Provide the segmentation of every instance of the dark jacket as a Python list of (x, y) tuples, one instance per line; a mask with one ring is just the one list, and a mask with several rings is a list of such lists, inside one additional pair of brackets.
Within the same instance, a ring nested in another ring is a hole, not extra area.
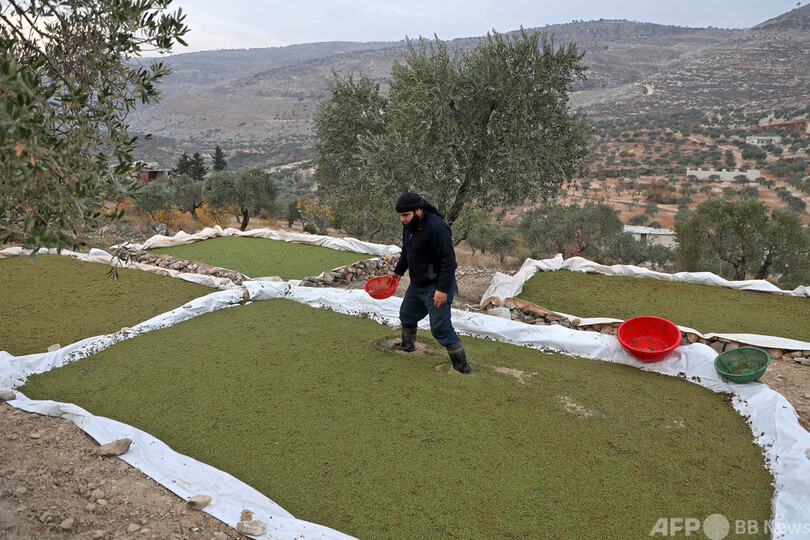
[(394, 270), (395, 274), (404, 275), (405, 270), (409, 270), (411, 281), (421, 286), (433, 283), (437, 284), (436, 289), (441, 292), (449, 293), (455, 276), (456, 264), (455, 256), (450, 228), (440, 215), (426, 209), (416, 231), (411, 232), (406, 226), (403, 230), (402, 252), (398, 263)]

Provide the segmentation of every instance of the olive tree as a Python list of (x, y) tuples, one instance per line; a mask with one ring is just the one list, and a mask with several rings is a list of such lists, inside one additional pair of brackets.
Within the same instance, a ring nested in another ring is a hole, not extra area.
[(687, 271), (702, 270), (714, 261), (719, 261), (729, 264), (734, 270), (734, 279), (743, 280), (749, 273), (761, 279), (769, 277), (772, 271), (789, 276), (800, 275), (810, 269), (810, 239), (803, 229), (801, 218), (789, 209), (774, 210), (769, 217), (765, 204), (754, 199), (744, 198), (734, 201), (724, 198), (713, 198), (699, 205), (689, 216), (675, 222), (677, 260), (680, 268)]
[(518, 229), (530, 254), (536, 256), (554, 255), (561, 252), (564, 257), (579, 255), (587, 250), (594, 255), (612, 237), (622, 231), (622, 224), (614, 210), (607, 205), (588, 202), (581, 207), (575, 205), (547, 204), (525, 211)]
[[(169, 71), (161, 62), (153, 61), (147, 66), (135, 59), (146, 51), (170, 52), (174, 43), (185, 44), (181, 38), (187, 31), (181, 12), (167, 13), (171, 0), (6, 0), (0, 4), (0, 181), (0, 242), (18, 242), (30, 248), (74, 246), (80, 244), (81, 229), (98, 224), (104, 218), (106, 195), (110, 190), (132, 192), (137, 186), (132, 152), (137, 140), (128, 133), (127, 114), (136, 104), (154, 102), (159, 96), (157, 85)], [(107, 217), (121, 217), (119, 212)]]
[(247, 168), (236, 171), (228, 169), (211, 173), (206, 177), (203, 187), (203, 199), (210, 205), (217, 208), (225, 208), (232, 207), (238, 210), (240, 217), (240, 230), (245, 231), (248, 224), (249, 218), (256, 215), (263, 210), (272, 210), (277, 194), (277, 188), (269, 174), (259, 169)]
[(393, 64), (388, 98), (380, 97), (375, 85), (363, 77), (359, 83), (338, 78), (315, 118), (320, 188), (332, 198), (336, 191), (352, 191), (343, 205), (333, 205), (336, 213), (352, 213), (355, 207), (369, 208), (369, 197), (377, 206), (374, 212), (390, 211), (388, 205), (379, 205), (406, 190), (421, 192), (443, 212), (451, 226), (467, 205), (487, 210), (496, 205), (512, 205), (531, 200), (551, 198), (581, 170), (591, 130), (582, 115), (569, 110), (569, 93), (575, 80), (584, 78), (583, 55), (574, 44), (557, 47), (545, 33), (521, 31), (513, 35), (490, 34), (471, 49), (450, 51), (441, 39), (409, 41), (401, 60)]

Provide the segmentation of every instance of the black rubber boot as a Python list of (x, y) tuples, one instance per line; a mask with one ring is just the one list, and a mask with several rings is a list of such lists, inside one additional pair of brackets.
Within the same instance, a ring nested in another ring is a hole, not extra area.
[(415, 341), (417, 333), (417, 327), (412, 327), (414, 328), (402, 326), (402, 336), (401, 343), (395, 350), (406, 352), (415, 352)]
[(446, 347), (454, 369), (463, 374), (468, 374), (472, 372), (471, 367), (467, 361), (464, 347), (461, 340)]

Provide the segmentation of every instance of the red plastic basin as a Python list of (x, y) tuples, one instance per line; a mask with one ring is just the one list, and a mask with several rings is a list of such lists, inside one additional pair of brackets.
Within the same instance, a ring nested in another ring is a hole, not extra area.
[(376, 299), (384, 299), (393, 295), (398, 285), (399, 280), (391, 276), (378, 276), (368, 280), (364, 286), (365, 291), (371, 296)]
[(622, 346), (634, 357), (645, 362), (656, 362), (662, 360), (675, 350), (681, 342), (681, 332), (675, 324), (664, 318), (652, 316), (640, 316), (625, 320), (618, 329), (617, 336)]

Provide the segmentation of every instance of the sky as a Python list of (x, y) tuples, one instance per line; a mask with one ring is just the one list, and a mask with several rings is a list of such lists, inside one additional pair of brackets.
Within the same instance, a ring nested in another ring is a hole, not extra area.
[(397, 41), (408, 37), (432, 37), (436, 33), (442, 40), (484, 35), (491, 29), (501, 32), (580, 20), (619, 19), (692, 27), (747, 28), (797, 7), (796, 0), (578, 0), (291, 0), (173, 0), (171, 10), (181, 7), (187, 15), (186, 22), (192, 30), (187, 37), (188, 47), (177, 46), (172, 53), (222, 49), (258, 48), (327, 41)]

